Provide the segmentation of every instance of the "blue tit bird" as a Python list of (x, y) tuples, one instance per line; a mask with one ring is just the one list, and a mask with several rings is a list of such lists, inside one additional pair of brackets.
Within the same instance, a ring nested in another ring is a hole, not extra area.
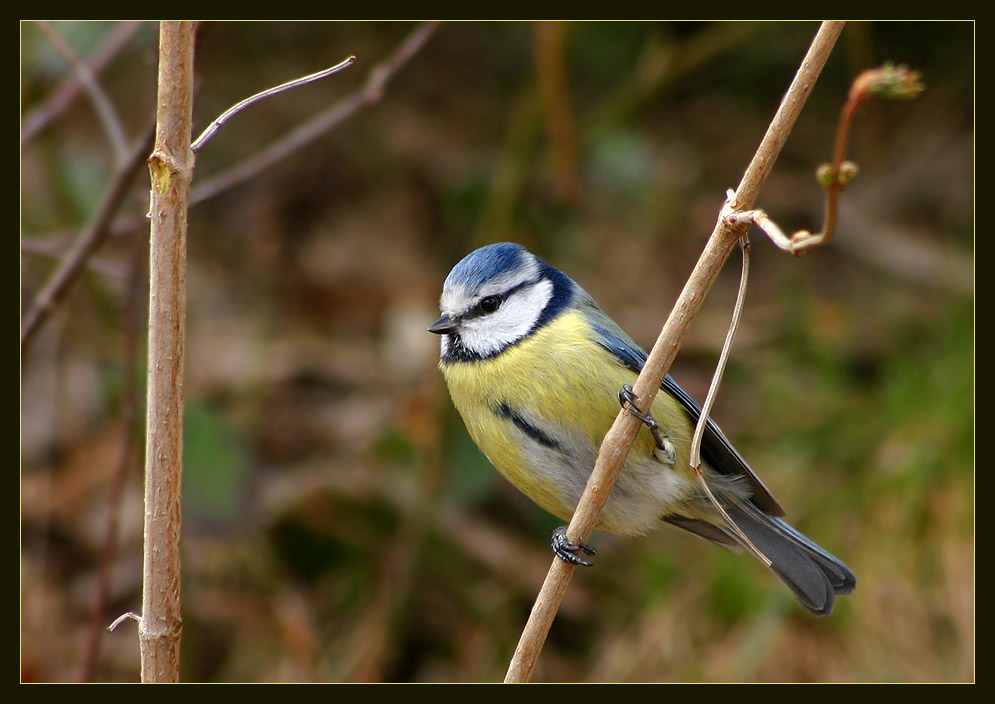
[[(441, 336), (441, 369), (454, 402), (472, 438), (490, 462), (517, 488), (555, 516), (569, 521), (585, 488), (603, 439), (619, 411), (619, 401), (635, 401), (630, 389), (645, 362), (647, 354), (568, 276), (515, 243), (498, 243), (475, 250), (459, 262), (446, 278), (440, 300), (441, 316), (427, 330)], [(643, 535), (665, 521), (735, 552), (748, 546), (709, 500), (689, 464), (690, 442), (701, 408), (668, 374), (645, 420), (653, 432), (640, 432), (600, 515), (598, 529), (622, 535)], [(832, 612), (836, 595), (851, 593), (857, 579), (845, 564), (783, 521), (784, 510), (712, 420), (708, 421), (701, 448), (705, 482), (737, 528), (771, 561), (771, 568), (807, 609), (821, 616)], [(591, 564), (577, 556), (579, 549), (593, 555), (593, 548), (567, 542), (564, 529), (556, 529), (553, 550), (568, 562)]]

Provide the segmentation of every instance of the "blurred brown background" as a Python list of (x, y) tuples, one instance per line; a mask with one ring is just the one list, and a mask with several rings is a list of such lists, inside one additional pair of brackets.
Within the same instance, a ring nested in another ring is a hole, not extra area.
[[(254, 176), (195, 204), (190, 210), (183, 548), (184, 681), (500, 681), (549, 562), (548, 535), (558, 522), (511, 489), (470, 443), (435, 367), (439, 340), (426, 332), (448, 269), (469, 250), (492, 241), (517, 240), (571, 275), (641, 344), (650, 346), (714, 223), (725, 189), (736, 186), (817, 27), (814, 23), (582, 22), (542, 26), (520, 23), (443, 23), (385, 86), (381, 99)], [(533, 678), (537, 681), (960, 681), (974, 679), (973, 23), (850, 23), (758, 202), (785, 230), (820, 228), (823, 201), (812, 172), (830, 153), (836, 117), (851, 79), (861, 70), (891, 59), (921, 71), (927, 90), (916, 102), (872, 102), (859, 113), (849, 151), (863, 172), (843, 195), (840, 228), (833, 245), (797, 259), (777, 251), (755, 230), (748, 302), (715, 416), (804, 532), (849, 563), (860, 582), (830, 618), (812, 618), (761, 564), (668, 528), (638, 540), (596, 534), (597, 566), (576, 575)], [(108, 521), (118, 521), (101, 626), (141, 604), (142, 429), (148, 180), (142, 168), (110, 238), (21, 358), (20, 586), (22, 680), (137, 681), (140, 660), (133, 622), (92, 642), (91, 626)], [(202, 187), (356, 91), (418, 25), (406, 23), (236, 23), (204, 25), (196, 60), (195, 133), (247, 95), (357, 55), (348, 72), (258, 104), (231, 120), (199, 154), (193, 187)], [(101, 200), (114, 168), (113, 151), (91, 102), (80, 96), (56, 114), (47, 102), (73, 71), (36, 23), (21, 24), (21, 125), (32, 124), (21, 148), (21, 314)], [(52, 23), (52, 28), (83, 58), (112, 52), (99, 78), (130, 142), (154, 112), (157, 29), (154, 24)], [(731, 261), (686, 340), (673, 372), (690, 393), (703, 398), (734, 298), (740, 265)], [(123, 453), (129, 459), (120, 502), (112, 500)]]

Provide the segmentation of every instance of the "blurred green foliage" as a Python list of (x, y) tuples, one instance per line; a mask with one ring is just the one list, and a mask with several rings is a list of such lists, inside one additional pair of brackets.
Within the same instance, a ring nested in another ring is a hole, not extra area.
[(194, 401), (185, 405), (184, 416), (184, 463), (183, 486), (184, 508), (198, 513), (206, 520), (220, 522), (231, 522), (237, 515), (244, 503), (249, 467), (248, 449), (245, 442), (229, 425), (226, 420), (205, 404)]

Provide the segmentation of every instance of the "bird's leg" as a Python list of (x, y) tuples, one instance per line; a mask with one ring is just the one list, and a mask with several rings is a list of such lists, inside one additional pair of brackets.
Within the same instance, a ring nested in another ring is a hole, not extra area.
[(592, 566), (592, 563), (585, 560), (577, 555), (578, 552), (582, 551), (588, 555), (596, 555), (596, 550), (592, 547), (582, 543), (572, 543), (567, 537), (566, 526), (560, 526), (553, 531), (552, 535), (551, 546), (555, 555), (567, 563), (582, 566)]
[(652, 434), (658, 451), (658, 458), (665, 463), (672, 465), (676, 463), (676, 449), (665, 433), (661, 431), (658, 423), (648, 411), (645, 415), (640, 412), (635, 404), (636, 396), (631, 385), (625, 383), (618, 393), (619, 402), (623, 408), (646, 425)]

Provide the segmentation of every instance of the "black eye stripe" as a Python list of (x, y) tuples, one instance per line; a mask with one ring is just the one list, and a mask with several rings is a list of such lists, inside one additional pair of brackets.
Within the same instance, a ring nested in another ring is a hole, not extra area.
[(512, 295), (520, 289), (537, 284), (541, 280), (537, 279), (523, 282), (517, 285), (501, 294), (497, 294), (486, 296), (478, 301), (463, 318), (466, 319), (487, 315), (494, 312)]

